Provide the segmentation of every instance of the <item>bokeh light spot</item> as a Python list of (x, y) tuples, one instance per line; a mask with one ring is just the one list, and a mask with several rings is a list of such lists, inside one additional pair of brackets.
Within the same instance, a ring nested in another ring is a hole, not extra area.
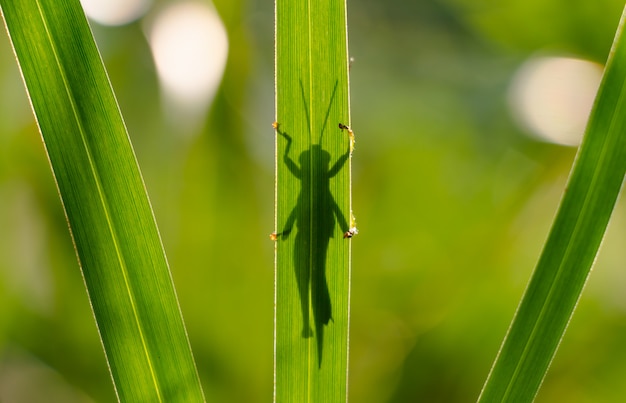
[(86, 14), (90, 19), (102, 25), (117, 26), (127, 24), (143, 16), (152, 4), (152, 0), (80, 0)]
[(513, 114), (520, 125), (530, 134), (545, 140), (558, 144), (575, 146), (580, 143), (602, 76), (602, 66), (595, 63), (579, 59), (562, 57), (534, 57), (523, 64), (514, 76), (509, 94), (510, 106)]
[(162, 11), (155, 19), (149, 31), (149, 38), (159, 78), (166, 96), (178, 104), (190, 108), (204, 108), (214, 96), (221, 81), (228, 55), (228, 39), (224, 25), (215, 10), (203, 3), (185, 2), (173, 5)]

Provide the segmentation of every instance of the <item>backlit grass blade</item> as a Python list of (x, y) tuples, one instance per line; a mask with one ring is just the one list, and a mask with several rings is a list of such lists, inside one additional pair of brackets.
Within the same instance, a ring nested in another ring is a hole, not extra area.
[(481, 394), (478, 402), (532, 402), (546, 373), (580, 296), (606, 229), (626, 172), (626, 41), (623, 34), (624, 13), (623, 14), (582, 145), (579, 150), (560, 206), (542, 254)]
[(204, 400), (169, 270), (153, 215), (131, 145), (114, 96), (86, 19), (78, 0), (0, 0), (1, 9), (41, 133), (62, 201), (118, 397), (124, 402), (198, 402)]
[(276, 231), (278, 235), (276, 243), (275, 373), (275, 402), (332, 402), (345, 401), (347, 396), (348, 340), (350, 278), (350, 241), (342, 236), (351, 227), (350, 192), (350, 149), (349, 130), (340, 128), (339, 124), (349, 125), (348, 65), (345, 0), (321, 0), (317, 1), (276, 0)]

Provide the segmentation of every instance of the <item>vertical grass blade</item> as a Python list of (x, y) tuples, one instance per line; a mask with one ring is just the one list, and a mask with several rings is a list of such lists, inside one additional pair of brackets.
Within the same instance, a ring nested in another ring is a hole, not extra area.
[(274, 400), (278, 402), (334, 402), (347, 400), (348, 339), (350, 276), (350, 240), (342, 237), (351, 224), (350, 195), (350, 144), (348, 130), (339, 129), (339, 124), (349, 125), (348, 67), (345, 0), (276, 0), (276, 219), (276, 230), (275, 385)]
[(564, 195), (544, 249), (480, 396), (478, 402), (531, 402), (535, 397), (578, 301), (603, 237), (626, 173), (626, 42), (623, 34), (624, 14), (623, 14), (582, 144), (578, 152)]
[(63, 204), (103, 345), (119, 400), (129, 402), (199, 402), (204, 400), (169, 270), (153, 215), (131, 145), (118, 107), (86, 19), (78, 0), (0, 0), (1, 11), (22, 73)]

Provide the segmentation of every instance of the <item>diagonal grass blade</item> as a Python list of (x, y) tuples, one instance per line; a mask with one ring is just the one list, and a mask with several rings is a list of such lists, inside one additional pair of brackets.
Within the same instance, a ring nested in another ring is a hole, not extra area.
[(626, 40), (623, 34), (623, 25), (626, 14), (623, 14), (582, 144), (579, 150), (555, 220), (536, 268), (479, 398), (478, 402), (531, 402), (535, 397), (579, 299), (602, 240), (626, 173)]
[(137, 402), (198, 402), (204, 399), (163, 248), (137, 163), (117, 104), (86, 19), (78, 0), (0, 0), (0, 6), (42, 136), (69, 224), (84, 279), (119, 400)]

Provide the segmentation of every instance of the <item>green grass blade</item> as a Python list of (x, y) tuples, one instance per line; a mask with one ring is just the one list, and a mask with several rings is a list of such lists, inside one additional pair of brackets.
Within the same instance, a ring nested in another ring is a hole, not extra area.
[(348, 67), (345, 0), (296, 1), (292, 0), (276, 0), (276, 109), (278, 126), (276, 140), (276, 230), (279, 234), (276, 246), (275, 373), (275, 402), (329, 402), (346, 401), (347, 381), (350, 267), (350, 240), (342, 238), (351, 223), (350, 196), (350, 160), (348, 131), (339, 128), (339, 123), (349, 125)]
[(63, 204), (118, 397), (123, 402), (191, 402), (204, 400), (169, 270), (156, 225), (139, 170), (124, 124), (89, 27), (78, 0), (0, 0), (1, 9), (41, 132)]
[(481, 394), (478, 402), (531, 402), (535, 397), (578, 301), (603, 237), (626, 173), (626, 42), (622, 29), (626, 13), (623, 14), (583, 142), (578, 152), (561, 204), (539, 261)]

